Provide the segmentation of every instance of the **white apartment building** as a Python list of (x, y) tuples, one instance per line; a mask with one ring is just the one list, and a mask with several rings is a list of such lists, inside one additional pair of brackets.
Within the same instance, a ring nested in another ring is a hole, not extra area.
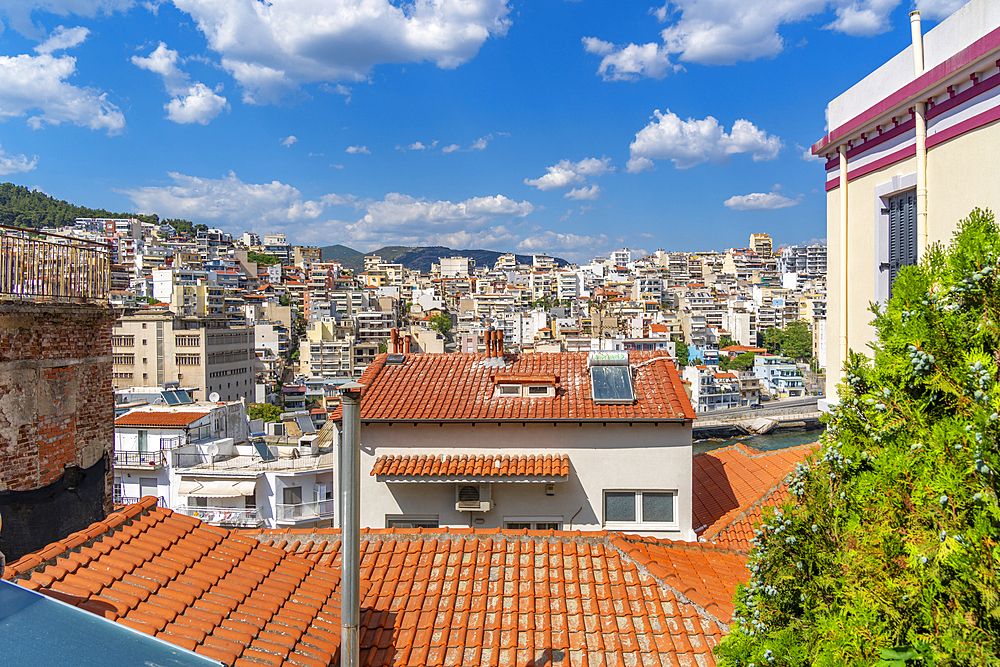
[(785, 357), (773, 355), (755, 355), (754, 368), (754, 375), (761, 380), (761, 390), (776, 398), (800, 397), (805, 396), (804, 382), (800, 371), (792, 359)]

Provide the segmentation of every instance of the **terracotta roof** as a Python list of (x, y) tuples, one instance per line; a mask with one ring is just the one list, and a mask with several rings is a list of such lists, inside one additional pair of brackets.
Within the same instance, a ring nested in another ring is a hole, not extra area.
[(150, 497), (110, 515), (107, 519), (8, 565), (3, 576), (29, 588), (230, 665), (266, 664), (271, 665), (329, 665), (339, 650), (339, 599), (333, 593), (339, 583), (339, 571), (319, 565), (279, 549), (156, 506), (155, 498)]
[(747, 553), (752, 549), (751, 541), (754, 537), (754, 531), (760, 524), (763, 512), (767, 508), (778, 507), (790, 498), (787, 482), (783, 479), (776, 487), (766, 493), (754, 503), (738, 512), (728, 514), (713, 526), (711, 535), (705, 534), (704, 536), (718, 546)]
[[(775, 493), (796, 464), (817, 448), (815, 443), (778, 451), (764, 452), (739, 444), (693, 456), (693, 487), (692, 522), (702, 539), (713, 540), (729, 526), (740, 519)], [(739, 531), (724, 537), (725, 544), (749, 551), (749, 544), (739, 538)]]
[[(557, 531), (487, 531), (467, 529), (363, 530), (361, 550), (361, 664), (382, 667), (393, 665), (519, 665), (555, 663), (557, 651), (572, 665), (715, 665), (712, 650), (727, 630), (735, 585), (747, 578), (744, 555), (711, 545), (663, 541), (605, 532)], [(330, 665), (339, 662), (339, 603), (340, 533), (326, 529), (228, 531), (161, 508), (149, 496), (85, 530), (9, 564), (3, 575), (16, 583), (231, 665)]]
[[(746, 581), (745, 556), (712, 545), (662, 541), (604, 532), (558, 531), (491, 531), (467, 529), (363, 530), (361, 550), (361, 579), (372, 584), (362, 598), (361, 664), (392, 665), (557, 665), (561, 652), (565, 665), (715, 665), (712, 650), (725, 633), (732, 613), (731, 601), (737, 582)], [(340, 568), (339, 535), (306, 529), (254, 531), (250, 534), (322, 566)]]
[[(630, 352), (636, 400), (633, 404), (595, 404), (592, 398), (586, 352), (565, 352), (506, 355), (506, 367), (491, 367), (485, 354), (407, 354), (402, 364), (385, 365), (385, 353), (375, 358), (358, 381), (366, 386), (362, 397), (361, 416), (362, 421), (421, 421), (454, 420), (479, 421), (624, 420), (637, 421), (694, 420), (696, 415), (685, 393), (671, 357), (655, 352)], [(560, 387), (555, 397), (521, 398), (516, 400), (494, 396), (494, 376), (499, 375), (558, 375)], [(340, 419), (340, 412), (335, 412), (331, 418)]]
[(115, 419), (114, 426), (184, 427), (210, 414), (209, 412), (173, 411), (133, 411)]
[(555, 455), (543, 455), (500, 456), (488, 455), (435, 456), (419, 455), (383, 455), (378, 457), (370, 474), (392, 476), (479, 477), (536, 476), (546, 477), (569, 476), (569, 458), (567, 454)]

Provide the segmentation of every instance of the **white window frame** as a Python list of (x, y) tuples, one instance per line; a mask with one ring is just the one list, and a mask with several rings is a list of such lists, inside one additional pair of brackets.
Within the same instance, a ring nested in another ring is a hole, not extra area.
[(498, 396), (503, 397), (521, 397), (521, 384), (498, 384)]
[(536, 526), (540, 523), (556, 523), (560, 526), (555, 530), (562, 530), (565, 524), (563, 516), (504, 516), (502, 523), (505, 530), (508, 523), (529, 523), (532, 527), (528, 530), (539, 530)]
[[(900, 176), (893, 176), (890, 181), (876, 186), (874, 192), (874, 218), (875, 222), (874, 231), (874, 270), (875, 302), (881, 305), (886, 305), (889, 297), (890, 288), (888, 271), (880, 271), (880, 265), (889, 260), (889, 214), (882, 212), (888, 208), (889, 198), (915, 188), (917, 184), (917, 176), (915, 172), (911, 174)], [(918, 259), (923, 254), (918, 243)]]
[[(440, 517), (437, 515), (393, 515), (387, 514), (385, 517), (385, 526), (387, 529), (394, 526), (390, 526), (390, 522), (398, 523), (415, 522), (436, 522), (440, 528)], [(404, 528), (405, 531), (410, 529)]]
[[(678, 489), (604, 489), (602, 493), (602, 502), (601, 507), (603, 527), (609, 530), (633, 530), (637, 529), (650, 530), (679, 530), (678, 513)], [(642, 496), (643, 492), (656, 493), (668, 493), (672, 495), (674, 522), (647, 522), (643, 520), (642, 511)], [(607, 493), (629, 493), (633, 493), (635, 501), (635, 515), (638, 519), (634, 522), (624, 521), (609, 521), (605, 519)]]

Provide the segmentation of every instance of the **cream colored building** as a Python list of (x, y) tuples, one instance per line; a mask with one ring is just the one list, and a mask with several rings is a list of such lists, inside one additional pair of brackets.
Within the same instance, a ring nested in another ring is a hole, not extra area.
[(181, 317), (166, 309), (144, 309), (121, 317), (115, 325), (112, 339), (113, 361), (113, 385), (115, 389), (137, 386), (162, 386), (166, 382), (177, 382), (186, 387), (196, 387), (192, 397), (203, 402), (214, 392), (224, 401), (254, 400), (254, 342), (253, 327), (228, 327), (225, 319), (190, 317)]
[(1000, 171), (1000, 97), (1000, 3), (989, 0), (973, 0), (922, 36), (918, 13), (911, 14), (912, 45), (831, 102), (827, 110), (829, 131), (811, 150), (827, 160), (828, 322), (830, 337), (825, 365), (833, 382), (839, 382), (848, 349), (863, 352), (874, 337), (868, 303), (887, 301), (898, 268), (918, 261), (932, 242), (948, 242), (960, 221), (976, 207), (1000, 210), (1000, 190), (996, 176)]

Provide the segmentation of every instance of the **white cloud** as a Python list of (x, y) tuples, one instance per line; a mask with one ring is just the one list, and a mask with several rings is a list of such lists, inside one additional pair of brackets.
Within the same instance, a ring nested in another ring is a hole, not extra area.
[(349, 146), (346, 150), (347, 153), (354, 154), (371, 154), (370, 150), (366, 146), (360, 145), (356, 146)]
[[(291, 135), (280, 140), (281, 145), (286, 147), (290, 147), (298, 141), (297, 137)], [(312, 153), (309, 154), (312, 155)]]
[(107, 100), (106, 94), (98, 90), (76, 87), (64, 81), (76, 73), (76, 59), (69, 56), (57, 57), (45, 53), (37, 55), (0, 56), (0, 120), (24, 116), (35, 110), (41, 112), (34, 115), (29, 115), (27, 122), (32, 129), (39, 129), (47, 125), (58, 125), (65, 122), (95, 130), (104, 129), (111, 135), (120, 133), (126, 127), (125, 119), (118, 107)]
[(406, 151), (423, 151), (435, 148), (440, 141), (435, 140), (427, 144), (420, 141), (417, 141), (408, 145), (397, 145), (395, 150)]
[(728, 199), (724, 203), (725, 206), (731, 209), (743, 211), (752, 210), (775, 210), (790, 207), (800, 203), (801, 197), (794, 199), (788, 198), (774, 192), (769, 193), (753, 193), (745, 195), (734, 196)]
[(191, 82), (189, 76), (178, 67), (179, 55), (177, 51), (167, 48), (166, 43), (160, 42), (157, 48), (147, 57), (134, 56), (130, 59), (134, 65), (162, 76), (166, 92), (174, 98), (164, 105), (168, 119), (179, 124), (197, 123), (206, 125), (222, 112), (231, 108), (225, 97), (218, 95), (201, 82)]
[(367, 80), (374, 66), (386, 63), (417, 63), (430, 61), (442, 69), (452, 69), (472, 59), (489, 36), (504, 36), (510, 24), (507, 0), (426, 1), (402, 3), (385, 0), (287, 0), (273, 3), (237, 2), (230, 0), (174, 0), (175, 6), (191, 15), (212, 49), (222, 55), (222, 66), (232, 74), (244, 89), (244, 101), (251, 103), (274, 103), (306, 82), (332, 83)]
[(735, 153), (749, 153), (755, 162), (775, 159), (783, 145), (779, 137), (767, 134), (745, 119), (736, 120), (728, 135), (714, 117), (709, 116), (701, 120), (689, 119), (684, 121), (668, 110), (664, 113), (656, 110), (652, 121), (636, 134), (636, 138), (630, 145), (630, 159), (627, 166), (629, 172), (636, 173), (654, 168), (653, 159), (671, 159), (678, 169), (686, 169), (708, 161), (720, 164), (727, 164)]
[(342, 164), (331, 164), (330, 166), (333, 168), (340, 169), (344, 169), (344, 165)]
[(460, 146), (457, 144), (451, 144), (442, 148), (442, 154), (446, 154), (460, 150)]
[[(41, 39), (45, 31), (32, 21), (32, 13), (38, 10), (66, 17), (71, 14), (93, 18), (99, 14), (111, 14), (117, 11), (123, 11), (134, 5), (134, 0), (15, 0), (4, 2), (0, 8), (0, 16), (7, 16), (8, 24), (21, 34), (33, 39)], [(0, 33), (4, 24), (0, 23)]]
[[(890, 14), (900, 4), (900, 0), (674, 0), (661, 7), (650, 8), (650, 13), (661, 23), (669, 23), (660, 33), (661, 43), (635, 44), (620, 47), (596, 38), (584, 38), (584, 47), (587, 52), (603, 57), (598, 71), (606, 80), (625, 79), (632, 80), (645, 77), (660, 78), (679, 68), (671, 60), (709, 65), (724, 65), (776, 56), (785, 49), (786, 43), (779, 31), (783, 26), (805, 21), (815, 16), (834, 12), (836, 18), (824, 27), (855, 36), (870, 36), (890, 30)], [(923, 4), (934, 7), (931, 18), (943, 18), (967, 0), (917, 0), (918, 9)]]
[(562, 188), (568, 188), (585, 183), (586, 177), (598, 177), (615, 168), (610, 165), (610, 158), (603, 157), (599, 158), (587, 158), (575, 163), (564, 158), (555, 165), (547, 168), (547, 173), (536, 179), (524, 178), (524, 183), (540, 190), (545, 191)]
[(576, 251), (585, 254), (589, 253), (590, 257), (611, 245), (611, 239), (603, 234), (594, 236), (557, 233), (552, 231), (543, 231), (534, 235), (526, 237), (516, 246), (516, 251), (524, 253), (536, 253), (543, 252), (551, 255), (564, 254), (568, 252)]
[(891, 28), (888, 18), (893, 9), (899, 4), (899, 0), (863, 0), (835, 7), (837, 18), (825, 27), (832, 30), (855, 36), (872, 36), (885, 32)]
[(565, 194), (564, 193), (564, 198), (576, 200), (585, 200), (594, 201), (600, 198), (601, 188), (596, 184), (589, 187), (576, 188)]
[(175, 217), (237, 227), (251, 224), (265, 230), (270, 225), (279, 225), (283, 223), (300, 223), (316, 220), (322, 213), (325, 206), (353, 201), (353, 196), (326, 195), (316, 200), (305, 200), (299, 190), (292, 186), (275, 181), (260, 184), (244, 183), (232, 172), (220, 179), (204, 178), (169, 172), (173, 185), (144, 187), (123, 191), (134, 203), (140, 211), (158, 213), (165, 218)]
[(586, 52), (603, 56), (597, 72), (605, 81), (622, 80), (634, 81), (646, 77), (662, 80), (667, 74), (681, 70), (681, 67), (670, 62), (668, 50), (655, 43), (650, 43), (639, 45), (633, 43), (620, 47), (593, 37), (584, 37), (582, 41)]
[[(442, 148), (442, 153), (446, 154), (458, 151), (467, 152), (486, 149), (488, 145), (495, 137), (493, 133), (479, 138), (472, 143), (468, 148), (464, 149), (458, 144), (451, 144)], [(496, 136), (509, 136), (509, 133), (503, 132), (498, 132)], [(434, 146), (439, 142), (435, 141)]]
[(38, 156), (33, 156), (30, 160), (24, 155), (12, 155), (7, 153), (0, 148), (0, 176), (5, 176), (10, 174), (29, 171), (35, 168), (38, 160)]
[(796, 149), (801, 151), (801, 159), (808, 162), (824, 162), (826, 161), (822, 156), (813, 154), (811, 148), (806, 147), (796, 144)]
[(63, 26), (58, 26), (49, 38), (41, 44), (35, 47), (35, 52), (43, 54), (49, 54), (55, 51), (68, 49), (77, 46), (83, 42), (89, 34), (89, 30), (84, 27), (78, 27), (67, 29)]
[(970, 0), (915, 0), (915, 9), (921, 10), (923, 18), (934, 20), (942, 20), (950, 15), (966, 4)]

